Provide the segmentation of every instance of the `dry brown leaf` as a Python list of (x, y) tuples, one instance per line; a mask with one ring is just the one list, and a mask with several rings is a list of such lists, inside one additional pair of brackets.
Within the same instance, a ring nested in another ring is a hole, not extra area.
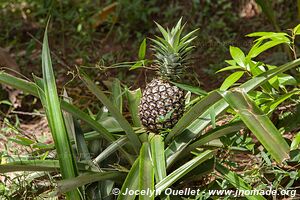
[(95, 29), (96, 28), (104, 22), (106, 21), (109, 15), (116, 11), (116, 8), (118, 4), (119, 3), (115, 2), (107, 6), (94, 15), (92, 17), (92, 27)]

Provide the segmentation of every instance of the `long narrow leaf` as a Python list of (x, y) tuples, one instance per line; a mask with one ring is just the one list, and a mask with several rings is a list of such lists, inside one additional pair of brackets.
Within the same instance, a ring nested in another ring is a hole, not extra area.
[(240, 121), (236, 121), (238, 122), (235, 122), (218, 127), (199, 137), (196, 141), (192, 143), (186, 148), (185, 148), (183, 153), (186, 154), (190, 152), (196, 148), (201, 146), (209, 142), (227, 134), (237, 132), (246, 127), (244, 123)]
[(4, 72), (5, 71), (0, 71), (0, 83), (6, 84), (10, 86), (20, 90), (26, 93), (32, 94), (33, 95), (37, 97), (38, 97), (38, 92), (36, 86), (36, 84), (20, 78), (14, 76)]
[[(235, 173), (228, 169), (222, 165), (218, 163), (217, 163), (215, 167), (217, 171), (221, 174), (224, 179), (225, 179), (232, 185), (239, 190), (242, 191), (248, 190), (248, 191), (252, 189), (250, 185), (249, 185), (240, 177)], [(250, 200), (266, 200), (264, 197), (258, 194), (258, 195), (249, 196), (246, 195), (245, 197)]]
[(164, 144), (163, 139), (161, 135), (156, 135), (152, 138), (151, 139), (151, 150), (154, 168), (155, 170), (155, 177), (157, 183), (167, 176), (166, 169), (166, 168), (164, 152)]
[(258, 108), (256, 105), (248, 96), (243, 90), (236, 89), (232, 91), (220, 92), (227, 102), (237, 113), (246, 125), (258, 139), (262, 144), (268, 151), (277, 162), (281, 162), (289, 158), (289, 146), (283, 138), (278, 130), (265, 113)]
[[(89, 152), (86, 142), (84, 138), (84, 135), (82, 131), (80, 126), (76, 120), (69, 112), (63, 111), (63, 115), (66, 126), (67, 132), (71, 141), (73, 140), (76, 148), (77, 154), (77, 155), (81, 161), (82, 160), (91, 161), (90, 153)], [(65, 89), (64, 91), (64, 100), (70, 104), (72, 104), (71, 99), (69, 98), (67, 93)]]
[(179, 134), (189, 125), (196, 119), (204, 112), (205, 112), (207, 108), (215, 103), (222, 98), (221, 97), (216, 91), (213, 91), (206, 96), (189, 110), (177, 123), (170, 133), (168, 135), (166, 139), (166, 142), (170, 141), (170, 139), (178, 134)]
[(126, 132), (129, 139), (131, 143), (134, 147), (134, 149), (136, 152), (140, 149), (141, 145), (141, 143), (138, 137), (128, 122), (122, 115), (119, 111), (111, 102), (106, 96), (98, 87), (87, 75), (82, 72), (81, 73), (82, 79), (86, 85), (95, 96), (105, 105), (110, 112), (113, 117), (117, 120), (120, 125), (124, 130)]
[(91, 118), (88, 114), (79, 109), (73, 105), (68, 103), (65, 101), (61, 101), (61, 105), (64, 110), (70, 113), (75, 117), (83, 120), (93, 128), (94, 130), (99, 132), (103, 138), (104, 138), (108, 141), (111, 142), (115, 141), (115, 139), (113, 135), (109, 132), (99, 123), (95, 120)]
[[(84, 121), (101, 134), (105, 139), (109, 141), (113, 141), (115, 140), (113, 136), (104, 128), (98, 122), (94, 120), (87, 114), (76, 107), (63, 100), (61, 100), (61, 105), (62, 109), (70, 113), (75, 117)], [(23, 79), (18, 78), (4, 72), (0, 71), (0, 82), (11, 86), (17, 89), (21, 90), (30, 94), (39, 97), (38, 93), (37, 86), (35, 83), (27, 81)]]
[[(0, 172), (3, 173), (19, 171), (53, 171), (55, 172), (59, 170), (60, 169), (60, 165), (58, 160), (27, 160), (25, 161), (18, 161), (10, 162), (5, 164), (1, 164), (0, 167)], [(78, 167), (79, 170), (87, 172), (88, 171), (92, 172), (92, 171), (96, 172), (99, 170), (91, 167), (90, 165), (83, 163), (77, 163)]]
[[(150, 147), (149, 143), (145, 142), (142, 146), (140, 151), (139, 164), (139, 191), (154, 191), (154, 170), (153, 165), (151, 160)], [(150, 192), (151, 193), (144, 194), (140, 194), (139, 197), (140, 200), (154, 200), (155, 195), (154, 194)]]
[(139, 157), (134, 163), (131, 168), (123, 184), (118, 196), (117, 200), (134, 200), (136, 196), (136, 195), (125, 194), (128, 189), (135, 190), (139, 189), (138, 188), (139, 170)]
[(205, 151), (194, 158), (180, 167), (178, 168), (162, 180), (158, 183), (156, 184), (155, 188), (158, 194), (163, 191), (169, 187), (177, 181), (182, 177), (192, 170), (200, 164), (209, 159), (213, 157), (214, 152), (210, 150), (207, 150)]
[(123, 107), (123, 96), (122, 89), (120, 83), (121, 82), (117, 79), (114, 79), (113, 83), (112, 84), (112, 100), (114, 104), (118, 109), (120, 113), (122, 113)]
[(75, 189), (84, 185), (98, 181), (111, 180), (119, 180), (120, 182), (124, 179), (126, 174), (121, 172), (98, 172), (96, 173), (90, 173), (79, 175), (78, 177), (70, 179), (59, 181), (57, 185), (57, 191), (60, 193), (64, 193)]
[(130, 91), (127, 87), (125, 91), (125, 92), (128, 102), (129, 112), (130, 112), (133, 124), (136, 127), (140, 127), (141, 125), (140, 118), (139, 120), (138, 113), (138, 105), (139, 105), (142, 94), (140, 89), (139, 89), (132, 91)]
[[(45, 101), (41, 101), (45, 109), (46, 108), (47, 119), (51, 130), (52, 135), (58, 155), (60, 163), (60, 169), (63, 179), (75, 178), (78, 174), (77, 169), (70, 143), (64, 122), (61, 109), (60, 108), (60, 103), (58, 97), (56, 85), (54, 76), (48, 43), (47, 32), (47, 28), (46, 28), (43, 41), (42, 56), (42, 66), (44, 86)], [(67, 199), (80, 199), (80, 195), (77, 189), (75, 189), (67, 193)], [(42, 100), (44, 97), (41, 97)]]
[(103, 161), (106, 158), (116, 151), (128, 142), (128, 138), (125, 136), (120, 137), (118, 140), (115, 141), (111, 144), (94, 159), (95, 164), (96, 163), (99, 163)]
[[(151, 147), (151, 151), (154, 169), (156, 184), (167, 176), (166, 168), (166, 164), (164, 152), (164, 140), (161, 135), (154, 135), (153, 138), (152, 137), (150, 141)], [(161, 199), (168, 200), (171, 198), (168, 196), (165, 197), (161, 197)]]
[[(185, 129), (183, 133), (176, 137), (174, 139), (165, 151), (167, 162), (167, 167), (169, 167), (180, 153), (193, 139), (197, 137), (210, 122), (210, 113), (206, 110), (202, 115), (197, 118), (194, 122)], [(270, 70), (255, 77), (251, 79), (239, 87), (243, 89), (247, 92), (251, 91), (260, 86), (273, 77), (288, 70), (300, 65), (300, 59), (296, 59), (277, 68)], [(214, 104), (214, 109), (217, 116), (228, 108), (227, 102), (223, 99)]]

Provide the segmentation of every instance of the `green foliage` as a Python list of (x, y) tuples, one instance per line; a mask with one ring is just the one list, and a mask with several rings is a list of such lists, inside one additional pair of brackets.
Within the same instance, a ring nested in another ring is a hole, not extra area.
[[(74, 178), (78, 173), (72, 150), (70, 141), (68, 137), (67, 132), (66, 125), (63, 119), (57, 92), (50, 54), (49, 46), (48, 45), (47, 28), (46, 28), (43, 42), (42, 59), (43, 80), (36, 80), (37, 85), (40, 99), (46, 112), (47, 118), (58, 155), (58, 158), (60, 162), (60, 169), (63, 180), (64, 179)], [(78, 191), (75, 187), (75, 189), (67, 193), (67, 199), (81, 199)]]
[[(1, 162), (0, 168), (5, 172), (20, 170), (27, 171), (53, 171), (59, 169), (64, 179), (58, 182), (58, 192), (67, 194), (67, 197), (74, 199), (87, 199), (87, 197), (102, 199), (113, 199), (112, 192), (119, 191), (118, 200), (127, 199), (152, 199), (156, 197), (162, 199), (172, 199), (176, 197), (159, 194), (170, 187), (179, 188), (189, 184), (193, 184), (201, 178), (209, 176), (213, 170), (218, 175), (215, 180), (205, 183), (205, 188), (212, 189), (224, 189), (228, 188), (241, 189), (250, 189), (258, 185), (263, 188), (263, 182), (259, 173), (265, 176), (267, 172), (263, 172), (263, 168), (269, 169), (277, 176), (270, 181), (276, 188), (280, 186), (284, 178), (289, 178), (286, 189), (292, 188), (298, 179), (298, 172), (279, 169), (279, 163), (283, 166), (289, 166), (289, 162), (299, 162), (299, 157), (296, 151), (300, 141), (298, 134), (290, 146), (283, 137), (284, 131), (279, 130), (270, 118), (275, 112), (278, 107), (288, 101), (299, 103), (299, 91), (297, 80), (287, 72), (300, 65), (300, 59), (296, 59), (278, 67), (258, 61), (259, 55), (273, 47), (283, 44), (288, 45), (293, 49), (293, 37), (285, 33), (263, 32), (256, 32), (247, 36), (259, 37), (246, 55), (239, 47), (230, 47), (231, 60), (226, 61), (229, 65), (218, 72), (236, 70), (233, 74), (229, 75), (219, 89), (207, 92), (193, 86), (177, 83), (173, 83), (195, 94), (188, 105), (186, 112), (173, 129), (158, 135), (148, 133), (141, 125), (137, 117), (138, 103), (142, 93), (139, 89), (132, 91), (117, 79), (112, 80), (110, 89), (107, 94), (93, 79), (80, 69), (79, 76), (88, 89), (97, 99), (102, 112), (96, 113), (91, 110), (89, 114), (74, 105), (66, 97), (59, 99), (57, 92), (46, 34), (44, 39), (42, 57), (43, 80), (35, 77), (35, 83), (0, 72), (0, 82), (4, 83), (39, 97), (43, 104), (55, 143), (55, 149), (58, 154), (56, 159), (46, 158), (27, 161), (23, 159)], [(239, 175), (228, 168), (238, 169), (240, 163), (222, 155), (225, 150), (233, 155), (238, 151), (244, 151), (250, 156), (259, 158), (262, 166), (256, 168), (252, 167)], [(154, 195), (122, 195), (127, 189), (136, 190), (155, 189), (159, 192)], [(25, 146), (32, 146), (36, 143), (23, 137), (17, 137), (14, 141)], [(138, 56), (140, 60), (146, 60), (146, 39), (140, 46)], [(170, 31), (158, 26), (163, 35), (168, 39)], [(245, 196), (249, 199), (265, 199), (261, 196)], [(179, 44), (180, 37), (177, 35), (172, 42)], [(241, 84), (241, 76), (247, 76), (247, 80)], [(199, 196), (191, 195), (186, 198), (205, 198)], [(181, 30), (179, 22), (174, 30)], [(126, 107), (131, 115), (124, 115)], [(61, 109), (69, 113), (63, 116)], [(298, 34), (297, 26), (293, 33)], [(0, 190), (6, 190), (2, 185)], [(144, 62), (145, 67), (150, 63)], [(257, 181), (252, 180), (253, 175)], [(67, 151), (67, 156), (63, 156)], [(254, 176), (252, 172), (258, 174)], [(221, 120), (223, 124), (219, 125)]]

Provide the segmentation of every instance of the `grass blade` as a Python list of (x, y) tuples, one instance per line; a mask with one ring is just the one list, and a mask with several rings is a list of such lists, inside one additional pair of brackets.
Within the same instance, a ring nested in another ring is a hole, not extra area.
[[(218, 172), (222, 175), (222, 178), (226, 179), (229, 183), (239, 190), (241, 191), (244, 190), (250, 190), (252, 189), (250, 185), (249, 185), (240, 177), (235, 173), (228, 169), (222, 165), (218, 163), (217, 162), (215, 167)], [(259, 195), (254, 195), (252, 196), (245, 196), (247, 199), (252, 200), (266, 200), (263, 196)]]

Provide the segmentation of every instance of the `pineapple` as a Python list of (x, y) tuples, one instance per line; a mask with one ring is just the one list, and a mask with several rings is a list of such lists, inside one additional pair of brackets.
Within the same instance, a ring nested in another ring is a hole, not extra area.
[(194, 47), (190, 44), (197, 36), (193, 36), (197, 29), (184, 36), (180, 36), (184, 27), (181, 24), (182, 19), (180, 19), (176, 25), (171, 30), (165, 29), (158, 24), (157, 25), (164, 38), (156, 36), (156, 39), (150, 39), (153, 43), (152, 48), (154, 51), (155, 60), (153, 66), (158, 72), (159, 77), (154, 79), (146, 85), (146, 88), (144, 89), (139, 107), (139, 116), (142, 123), (145, 128), (155, 133), (158, 133), (163, 130), (170, 129), (175, 125), (182, 116), (184, 112), (185, 100), (184, 95), (184, 91), (171, 83), (173, 81), (178, 81), (183, 74), (184, 70), (188, 64), (188, 60), (187, 56)]

